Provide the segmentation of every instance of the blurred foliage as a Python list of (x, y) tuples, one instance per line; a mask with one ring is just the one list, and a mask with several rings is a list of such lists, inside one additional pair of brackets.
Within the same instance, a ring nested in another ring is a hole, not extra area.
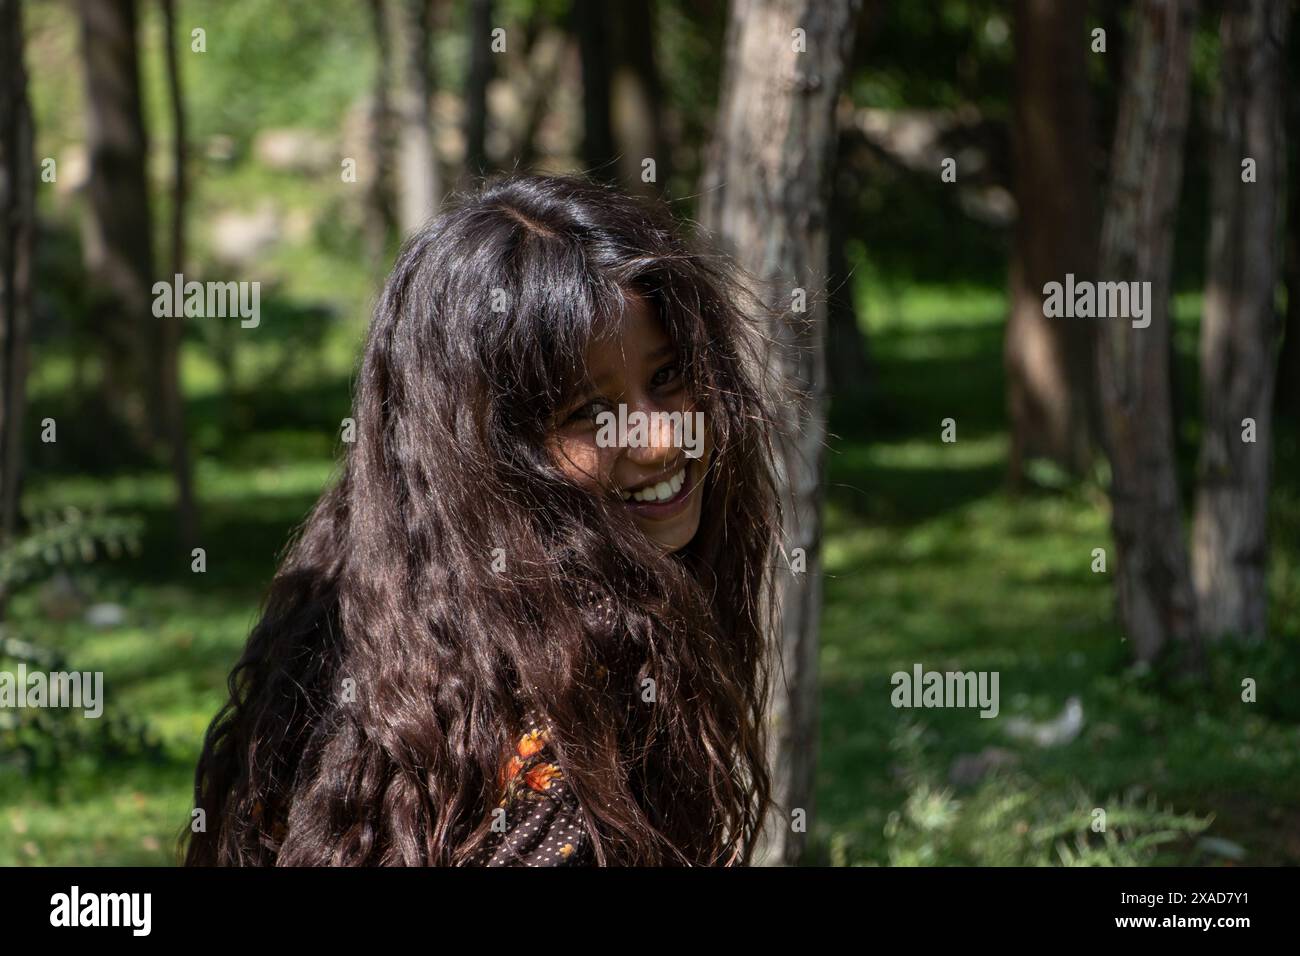
[[(84, 707), (7, 707), (0, 711), (0, 771), (15, 771), (30, 783), (42, 779), (50, 785), (76, 764), (97, 772), (115, 761), (132, 765), (141, 760), (156, 760), (161, 754), (160, 743), (146, 720), (117, 709), (105, 708), (100, 717), (86, 718)], [(88, 513), (69, 505), (61, 513), (49, 512), (28, 519), (25, 532), (0, 546), (0, 591), (8, 601), (18, 588), (31, 585), (71, 566), (90, 564), (100, 557), (115, 559), (139, 555), (143, 523), (138, 517), (111, 515), (99, 511)], [(28, 671), (69, 672), (71, 668), (65, 654), (40, 642), (18, 638), (12, 625), (0, 624), (0, 669), (12, 675), (11, 664), (22, 664)], [(28, 628), (36, 624), (27, 619)]]
[(29, 583), (61, 565), (69, 565), (79, 561), (89, 563), (99, 554), (115, 559), (127, 554), (139, 554), (142, 523), (137, 517), (111, 515), (100, 512), (86, 513), (70, 505), (60, 513), (46, 512), (38, 516), (28, 516), (28, 529), (22, 534), (0, 545), (0, 593), (9, 593), (19, 585)]

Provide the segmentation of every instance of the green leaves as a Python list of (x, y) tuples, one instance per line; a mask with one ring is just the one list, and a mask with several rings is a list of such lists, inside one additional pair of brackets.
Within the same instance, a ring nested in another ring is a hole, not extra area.
[(61, 513), (46, 513), (37, 518), (29, 517), (30, 528), (25, 534), (0, 547), (0, 594), (7, 594), (17, 587), (42, 577), (57, 567), (94, 561), (97, 557), (120, 558), (124, 553), (139, 554), (142, 523), (137, 517), (108, 515), (101, 512), (87, 513), (69, 506)]

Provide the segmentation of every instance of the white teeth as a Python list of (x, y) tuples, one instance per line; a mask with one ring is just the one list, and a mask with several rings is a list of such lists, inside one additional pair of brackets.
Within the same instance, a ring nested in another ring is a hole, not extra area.
[(685, 469), (683, 468), (669, 479), (637, 491), (623, 493), (624, 500), (634, 500), (640, 502), (650, 502), (665, 501), (675, 496), (681, 489), (685, 480)]

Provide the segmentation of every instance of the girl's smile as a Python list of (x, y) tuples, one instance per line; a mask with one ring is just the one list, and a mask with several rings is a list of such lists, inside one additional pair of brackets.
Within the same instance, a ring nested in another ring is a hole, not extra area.
[(683, 457), (673, 472), (663, 479), (652, 479), (640, 486), (622, 491), (622, 498), (633, 513), (648, 520), (661, 520), (679, 513), (688, 504), (688, 498), (699, 485), (700, 468), (698, 460)]

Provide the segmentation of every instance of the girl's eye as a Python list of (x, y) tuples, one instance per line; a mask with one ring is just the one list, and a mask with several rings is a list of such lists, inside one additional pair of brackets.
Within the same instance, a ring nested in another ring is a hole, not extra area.
[(651, 381), (652, 387), (662, 387), (673, 383), (682, 376), (679, 366), (675, 363), (673, 363), (665, 366), (656, 372)]
[(595, 418), (604, 408), (607, 403), (602, 400), (596, 400), (585, 404), (575, 409), (564, 421), (564, 426), (571, 426), (586, 423), (594, 423)]

